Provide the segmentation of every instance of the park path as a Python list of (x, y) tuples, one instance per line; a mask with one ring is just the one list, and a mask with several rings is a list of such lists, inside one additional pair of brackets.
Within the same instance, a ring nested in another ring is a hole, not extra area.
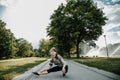
[(118, 75), (105, 71), (97, 69), (98, 68), (89, 67), (85, 65), (77, 63), (71, 60), (66, 60), (66, 61), (69, 66), (69, 70), (65, 77), (62, 76), (62, 72), (61, 71), (52, 73), (45, 75), (37, 76), (32, 74), (33, 71), (38, 71), (42, 69), (43, 69), (43, 68), (48, 66), (49, 61), (46, 61), (42, 63), (37, 66), (36, 66), (30, 70), (25, 72), (25, 73), (21, 75), (14, 78), (12, 79), (15, 80), (120, 80), (120, 75)]

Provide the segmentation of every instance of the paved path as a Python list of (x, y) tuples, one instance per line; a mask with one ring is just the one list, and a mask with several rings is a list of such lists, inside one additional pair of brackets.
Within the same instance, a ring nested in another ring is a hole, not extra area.
[(97, 68), (90, 67), (74, 62), (70, 60), (67, 60), (67, 62), (69, 66), (69, 70), (66, 76), (64, 77), (63, 78), (62, 73), (61, 71), (52, 73), (45, 75), (37, 76), (32, 74), (33, 71), (37, 71), (41, 69), (40, 68), (44, 69), (43, 68), (42, 66), (46, 67), (48, 65), (48, 61), (46, 61), (42, 63), (28, 71), (21, 75), (14, 78), (12, 79), (15, 80), (120, 80), (120, 75), (117, 75), (112, 73), (97, 69)]

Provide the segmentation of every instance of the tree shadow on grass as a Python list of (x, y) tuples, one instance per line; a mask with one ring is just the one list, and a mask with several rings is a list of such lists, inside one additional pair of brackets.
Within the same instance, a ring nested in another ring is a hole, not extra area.
[(21, 74), (25, 72), (26, 71), (27, 71), (33, 67), (45, 61), (46, 60), (42, 61), (36, 61), (33, 63), (23, 64), (25, 65), (19, 66), (9, 66), (12, 68), (8, 68), (10, 69), (0, 71), (0, 79), (2, 80), (6, 80), (1, 78), (5, 78), (2, 76), (6, 75), (14, 73), (13, 74), (13, 75), (17, 74)]

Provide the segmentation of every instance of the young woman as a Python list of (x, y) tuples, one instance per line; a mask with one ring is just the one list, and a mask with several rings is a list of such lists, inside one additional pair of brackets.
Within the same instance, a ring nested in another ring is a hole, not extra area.
[[(68, 71), (68, 66), (63, 58), (59, 55), (57, 53), (55, 48), (52, 48), (50, 49), (51, 59), (49, 63), (49, 67), (46, 69), (39, 72), (33, 72), (33, 74), (38, 75), (44, 75), (49, 73), (58, 71), (62, 71), (64, 77)], [(54, 63), (55, 66), (53, 66)]]

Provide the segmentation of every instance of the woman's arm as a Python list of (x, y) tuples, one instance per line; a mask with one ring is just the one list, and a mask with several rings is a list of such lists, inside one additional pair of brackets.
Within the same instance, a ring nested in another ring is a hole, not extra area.
[(61, 61), (63, 65), (62, 69), (63, 73), (67, 72), (65, 70), (66, 63), (64, 59), (61, 59)]
[(64, 59), (61, 59), (61, 61), (63, 65), (64, 68), (66, 65), (66, 63)]

